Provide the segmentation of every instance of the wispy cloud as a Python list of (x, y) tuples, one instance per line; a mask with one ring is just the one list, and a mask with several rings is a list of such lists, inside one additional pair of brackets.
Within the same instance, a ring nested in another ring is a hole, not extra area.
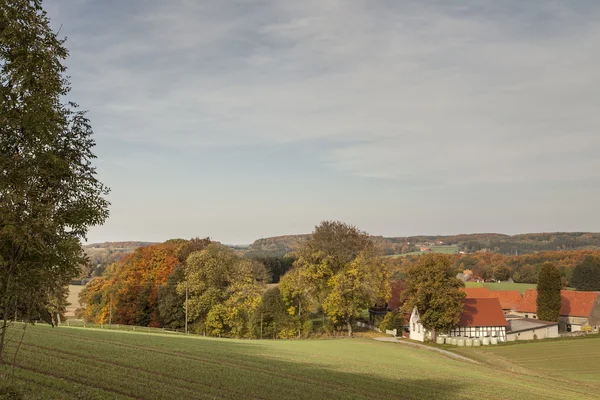
[[(97, 131), (127, 142), (193, 148), (197, 146), (290, 143), (307, 141), (328, 144), (323, 166), (361, 176), (402, 180), (414, 177), (440, 185), (486, 182), (556, 181), (600, 178), (600, 156), (589, 150), (600, 146), (598, 105), (600, 101), (600, 25), (600, 2), (465, 1), (459, 5), (444, 1), (358, 1), (314, 0), (287, 2), (274, 0), (252, 1), (113, 1), (95, 2), (62, 0), (50, 6), (55, 22), (81, 21), (66, 27), (72, 56), (69, 62), (75, 88), (73, 95), (88, 100), (82, 105), (91, 109)], [(102, 12), (102, 18), (93, 22), (92, 12)]]

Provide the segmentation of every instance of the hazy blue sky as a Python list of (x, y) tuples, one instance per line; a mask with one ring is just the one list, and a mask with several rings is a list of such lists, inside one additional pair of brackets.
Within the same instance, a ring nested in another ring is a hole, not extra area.
[(122, 240), (164, 240), (175, 237), (208, 236), (226, 243), (248, 243), (259, 237), (308, 232), (323, 219), (341, 219), (377, 235), (439, 234), (477, 232), (599, 231), (600, 222), (600, 1), (515, 1), (240, 0), (47, 0), (45, 5), (57, 29), (61, 24), (71, 55), (67, 63), (73, 87), (72, 99), (88, 110), (96, 133), (99, 177), (111, 188), (111, 220), (90, 232), (89, 241)]

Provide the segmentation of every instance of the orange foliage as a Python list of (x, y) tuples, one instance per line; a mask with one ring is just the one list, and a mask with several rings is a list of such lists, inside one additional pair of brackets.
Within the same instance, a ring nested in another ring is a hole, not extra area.
[(82, 292), (81, 299), (86, 306), (83, 317), (90, 322), (99, 323), (108, 323), (112, 301), (112, 323), (117, 324), (152, 326), (159, 326), (157, 306), (158, 296), (158, 288), (167, 283), (167, 278), (179, 262), (177, 254), (186, 241), (170, 241), (165, 243), (139, 248), (122, 260), (111, 265), (102, 277), (93, 279)]

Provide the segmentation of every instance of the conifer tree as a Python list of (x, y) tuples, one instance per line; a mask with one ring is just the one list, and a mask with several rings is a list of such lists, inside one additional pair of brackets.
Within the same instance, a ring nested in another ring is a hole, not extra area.
[(560, 271), (551, 263), (547, 263), (542, 266), (538, 276), (537, 290), (538, 294), (537, 299), (537, 313), (538, 319), (546, 321), (554, 321), (558, 322), (562, 303), (561, 298), (561, 292), (562, 284)]

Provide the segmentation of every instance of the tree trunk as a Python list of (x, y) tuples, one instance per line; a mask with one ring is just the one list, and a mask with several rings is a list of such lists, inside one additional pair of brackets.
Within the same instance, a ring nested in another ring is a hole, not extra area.
[(346, 322), (347, 326), (348, 334), (349, 337), (353, 337), (353, 333), (351, 319), (347, 319)]
[(3, 316), (2, 323), (2, 325), (0, 329), (0, 363), (2, 363), (3, 354), (4, 350), (6, 333), (8, 327), (7, 320), (5, 316)]

